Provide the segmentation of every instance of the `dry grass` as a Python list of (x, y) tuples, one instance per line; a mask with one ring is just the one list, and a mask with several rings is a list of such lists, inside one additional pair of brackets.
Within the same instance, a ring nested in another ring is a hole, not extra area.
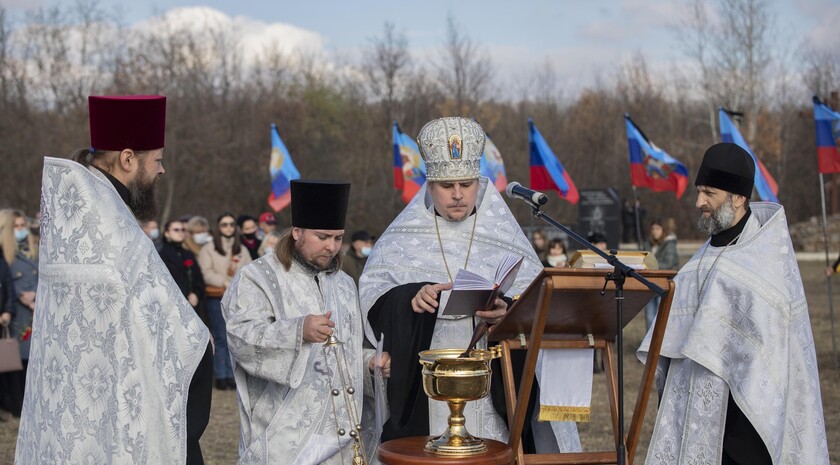
[[(800, 266), (808, 299), (819, 364), (824, 412), (832, 465), (840, 465), (840, 370), (832, 366), (832, 345), (831, 328), (825, 281), (820, 263), (804, 262)], [(235, 396), (232, 391), (214, 391), (213, 406), (210, 424), (202, 439), (202, 445), (207, 465), (236, 464), (239, 422)], [(612, 430), (606, 400), (606, 390), (603, 376), (596, 376), (593, 389), (593, 409), (592, 422), (580, 425), (581, 439), (587, 451), (612, 449)], [(644, 317), (640, 315), (627, 326), (625, 333), (625, 413), (628, 423), (631, 416), (642, 368), (635, 357), (635, 352), (644, 334)], [(8, 421), (0, 423), (0, 464), (12, 464), (18, 421), (2, 414)], [(655, 399), (649, 405), (635, 463), (643, 463), (656, 412)], [(838, 325), (836, 331), (840, 332), (840, 282), (834, 282), (834, 301), (837, 308)]]

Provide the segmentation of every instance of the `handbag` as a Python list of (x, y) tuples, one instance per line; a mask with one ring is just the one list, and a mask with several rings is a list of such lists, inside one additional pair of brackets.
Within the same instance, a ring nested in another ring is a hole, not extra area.
[(0, 338), (0, 373), (19, 371), (23, 369), (20, 353), (19, 342), (17, 338), (12, 338), (10, 335), (8, 326), (3, 326), (2, 338)]
[(225, 288), (216, 286), (207, 285), (205, 291), (206, 297), (211, 298), (222, 298), (225, 292)]
[[(225, 287), (206, 285), (205, 293), (206, 297), (211, 298), (222, 298), (226, 289)], [(235, 272), (233, 268), (235, 263), (239, 261), (239, 257), (232, 257), (229, 263), (227, 272), (228, 276), (234, 276)]]

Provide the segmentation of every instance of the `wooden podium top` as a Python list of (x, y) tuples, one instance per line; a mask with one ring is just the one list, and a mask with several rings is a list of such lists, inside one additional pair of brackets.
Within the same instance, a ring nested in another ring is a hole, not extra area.
[(378, 459), (386, 465), (425, 465), (431, 463), (437, 464), (458, 465), (499, 465), (508, 464), (513, 461), (513, 454), (511, 448), (505, 443), (487, 439), (483, 439), (488, 448), (487, 453), (465, 457), (452, 457), (432, 454), (425, 451), (424, 446), (432, 438), (428, 436), (418, 436), (391, 440), (382, 444), (378, 451)]
[[(604, 276), (613, 269), (580, 268), (545, 269), (513, 305), (500, 322), (492, 326), (488, 333), (489, 340), (494, 341), (517, 338), (519, 334), (530, 336), (535, 310), (540, 302), (541, 288), (546, 286), (546, 278), (550, 279), (553, 288), (542, 340), (574, 340), (585, 339), (589, 333), (598, 338), (613, 341), (618, 331), (615, 314), (615, 287), (613, 281), (607, 284), (604, 295), (599, 294), (605, 283)], [(656, 295), (640, 282), (631, 277), (625, 279), (622, 327), (626, 326), (635, 316)], [(668, 282), (677, 272), (669, 270), (638, 270), (641, 275), (665, 290), (669, 287)]]

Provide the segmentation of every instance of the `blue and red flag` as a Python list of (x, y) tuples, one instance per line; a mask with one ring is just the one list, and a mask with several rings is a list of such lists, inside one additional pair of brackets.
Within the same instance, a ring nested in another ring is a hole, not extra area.
[(414, 140), (401, 131), (397, 123), (398, 122), (394, 122), (392, 131), (393, 137), (393, 144), (394, 166), (393, 170), (394, 178), (394, 188), (403, 190), (402, 197), (403, 203), (408, 203), (414, 196), (425, 182), (426, 178), (426, 172), (425, 165), (420, 155), (418, 146)]
[(719, 110), (719, 119), (722, 142), (735, 143), (748, 152), (753, 159), (756, 165), (754, 184), (756, 190), (763, 201), (770, 201), (780, 203), (777, 197), (778, 191), (778, 185), (770, 173), (767, 169), (754, 154), (736, 126), (729, 116), (731, 112), (721, 107)]
[(507, 185), (507, 181), (504, 163), (499, 150), (492, 141), (489, 135), (486, 135), (486, 141), (480, 164), (481, 175), (489, 178), (490, 182), (494, 184), (496, 188), (499, 192), (503, 192)]
[(674, 191), (677, 199), (681, 198), (688, 184), (688, 172), (684, 165), (651, 142), (626, 113), (625, 118), (630, 160), (631, 181), (634, 186), (647, 188), (655, 192)]
[(819, 172), (825, 174), (840, 172), (840, 114), (814, 96), (813, 98), (814, 108), (814, 115), (816, 127), (818, 163)]
[(531, 189), (540, 190), (550, 189), (557, 191), (559, 196), (573, 204), (579, 202), (579, 194), (570, 176), (542, 136), (530, 118), (528, 119), (529, 134), (530, 158), (530, 177)]
[(268, 198), (268, 203), (275, 212), (278, 212), (289, 204), (291, 200), (290, 183), (291, 180), (300, 178), (300, 174), (295, 166), (287, 149), (280, 137), (276, 126), (273, 122), (271, 125), (271, 133), (272, 147), (270, 161), (270, 172), (272, 183), (272, 191)]

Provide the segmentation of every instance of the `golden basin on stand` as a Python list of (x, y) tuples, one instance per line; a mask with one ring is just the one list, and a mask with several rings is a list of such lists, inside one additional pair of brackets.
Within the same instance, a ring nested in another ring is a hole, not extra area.
[(493, 350), (472, 350), (469, 357), (459, 358), (465, 349), (435, 349), (423, 351), (419, 355), (422, 369), (424, 391), (432, 399), (447, 402), (450, 412), (448, 419), (449, 427), (442, 435), (432, 438), (423, 449), (431, 453), (450, 456), (469, 456), (487, 452), (487, 447), (482, 439), (473, 436), (466, 430), (463, 412), (466, 402), (483, 398), (489, 393), (491, 376), (490, 360), (500, 357), (500, 352)]

